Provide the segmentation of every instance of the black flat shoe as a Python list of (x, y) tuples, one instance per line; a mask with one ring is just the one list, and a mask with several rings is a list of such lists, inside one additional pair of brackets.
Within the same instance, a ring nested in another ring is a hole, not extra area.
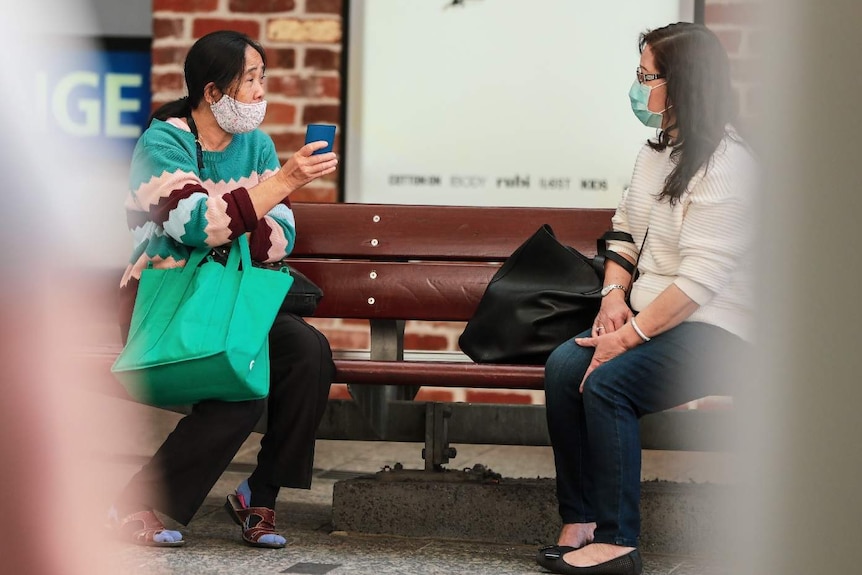
[(594, 566), (584, 567), (576, 567), (567, 563), (561, 556), (552, 563), (554, 564), (545, 567), (554, 573), (562, 575), (641, 575), (642, 571), (642, 561), (639, 553), (636, 549), (626, 554)]
[(565, 554), (569, 552), (577, 549), (577, 547), (567, 546), (566, 545), (554, 545), (548, 545), (539, 549), (536, 556), (536, 563), (541, 566), (547, 569), (551, 569), (553, 564)]

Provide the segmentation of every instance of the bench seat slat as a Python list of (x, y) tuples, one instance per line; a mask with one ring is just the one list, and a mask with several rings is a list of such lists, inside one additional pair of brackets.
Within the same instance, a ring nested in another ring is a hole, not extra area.
[(361, 360), (336, 360), (336, 383), (342, 383), (420, 386), (493, 388), (543, 390), (544, 366), (498, 365), (457, 362), (405, 362)]
[[(292, 207), (296, 217), (298, 233), (292, 257), (387, 258), (459, 260), (503, 260), (544, 223), (550, 224), (559, 239), (587, 255), (595, 255), (597, 238), (611, 228), (612, 209), (575, 209), (508, 207), (491, 209), (482, 207), (362, 204), (325, 204), (295, 203)], [(316, 230), (338, 230), (330, 233), (315, 233)]]
[[(544, 366), (482, 364), (454, 361), (382, 361), (335, 358), (336, 374), (334, 383), (424, 386), (529, 389), (543, 389)], [(117, 345), (82, 353), (76, 356), (75, 365), (79, 373), (88, 373), (91, 377), (85, 378), (86, 388), (129, 400), (125, 390), (109, 371), (122, 346)]]

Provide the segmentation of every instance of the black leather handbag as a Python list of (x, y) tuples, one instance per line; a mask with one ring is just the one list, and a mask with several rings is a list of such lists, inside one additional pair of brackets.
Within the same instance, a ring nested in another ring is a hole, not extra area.
[(606, 250), (606, 240), (632, 241), (631, 235), (621, 232), (607, 232), (597, 240), (597, 255), (592, 259), (559, 242), (550, 226), (546, 224), (512, 253), (493, 277), (459, 339), (461, 350), (477, 363), (544, 364), (551, 352), (564, 341), (589, 328), (600, 307), (605, 258), (611, 259), (632, 273), (636, 267), (617, 254)]
[[(305, 317), (312, 316), (324, 294), (322, 289), (303, 274), (283, 261), (269, 263), (253, 262), (253, 266), (269, 269), (277, 270), (287, 267), (294, 280), (280, 308), (278, 313), (290, 313)], [(227, 261), (230, 245), (212, 248), (210, 256), (217, 261), (223, 263)]]
[(306, 276), (294, 268), (285, 263), (280, 265), (273, 264), (277, 269), (283, 267), (288, 267), (290, 275), (295, 279), (280, 308), (279, 313), (286, 312), (305, 317), (312, 316), (323, 296), (323, 290), (313, 282)]

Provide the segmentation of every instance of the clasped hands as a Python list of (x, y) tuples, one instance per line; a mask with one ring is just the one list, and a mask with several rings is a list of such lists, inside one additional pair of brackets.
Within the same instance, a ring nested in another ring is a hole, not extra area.
[(579, 386), (579, 391), (583, 393), (584, 383), (589, 375), (600, 365), (616, 357), (629, 349), (620, 336), (618, 332), (633, 316), (633, 312), (628, 306), (623, 298), (607, 297), (602, 300), (601, 307), (592, 326), (590, 337), (580, 338), (575, 338), (575, 343), (583, 347), (594, 347), (595, 351), (592, 359)]

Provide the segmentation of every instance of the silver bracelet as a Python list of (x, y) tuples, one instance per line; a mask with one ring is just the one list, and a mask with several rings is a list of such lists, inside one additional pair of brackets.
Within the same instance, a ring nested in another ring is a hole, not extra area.
[(633, 328), (639, 337), (645, 342), (649, 342), (651, 338), (646, 336), (641, 330), (638, 326), (633, 316), (630, 322)]

